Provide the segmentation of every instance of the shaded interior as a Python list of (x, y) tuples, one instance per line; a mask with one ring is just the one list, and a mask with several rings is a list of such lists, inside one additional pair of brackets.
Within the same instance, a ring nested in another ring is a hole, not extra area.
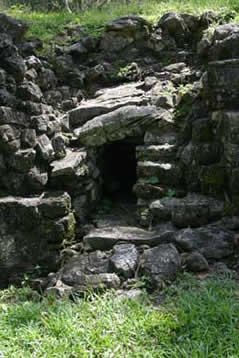
[(139, 139), (134, 138), (134, 139), (118, 141), (108, 144), (104, 145), (102, 149), (101, 158), (101, 169), (103, 185), (102, 184), (103, 196), (120, 199), (126, 198), (130, 199), (134, 196), (132, 190), (133, 185), (135, 184), (137, 179), (136, 168), (136, 145), (141, 144)]

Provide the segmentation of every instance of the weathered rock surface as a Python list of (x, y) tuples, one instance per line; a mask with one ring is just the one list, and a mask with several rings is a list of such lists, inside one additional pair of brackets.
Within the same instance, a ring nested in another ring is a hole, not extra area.
[(127, 137), (135, 137), (143, 135), (145, 129), (157, 121), (163, 116), (164, 112), (163, 110), (159, 111), (158, 112), (154, 106), (143, 106), (139, 107), (131, 105), (133, 106), (127, 106), (114, 110), (113, 112), (96, 117), (88, 122), (80, 128), (75, 130), (74, 133), (81, 144), (88, 146), (99, 146), (111, 141), (121, 140)]
[(206, 226), (194, 229), (185, 229), (177, 233), (175, 239), (175, 243), (178, 248), (183, 251), (189, 252), (193, 251), (197, 251), (203, 255), (207, 259), (221, 259), (228, 256), (232, 254), (235, 246), (235, 238), (234, 233), (220, 226), (212, 225)]
[(171, 244), (165, 244), (154, 248), (149, 249), (144, 251), (144, 253), (141, 258), (142, 262), (141, 270), (145, 273), (149, 275), (152, 282), (157, 288), (162, 288), (163, 283), (171, 281), (175, 279), (177, 274), (181, 269), (181, 261), (180, 256), (176, 248)]
[(103, 51), (118, 52), (123, 50), (130, 45), (135, 42), (139, 47), (147, 39), (151, 26), (147, 21), (140, 17), (131, 15), (132, 16), (127, 16), (121, 17), (106, 25), (106, 31), (101, 41), (100, 47)]
[(22, 40), (25, 34), (28, 29), (28, 25), (23, 21), (14, 19), (10, 17), (3, 13), (1, 13), (0, 16), (0, 32), (6, 33), (16, 42)]
[(185, 260), (186, 269), (192, 272), (201, 272), (208, 271), (209, 269), (209, 265), (207, 261), (203, 255), (198, 252), (193, 252), (187, 256)]
[(142, 229), (134, 227), (120, 227), (114, 226), (116, 227), (108, 227), (100, 229), (96, 229), (92, 231), (84, 237), (84, 242), (88, 245), (93, 249), (100, 249), (105, 250), (110, 249), (116, 244), (120, 242), (132, 243), (136, 245), (147, 244), (151, 243), (152, 239), (152, 233)]
[[(153, 246), (174, 241), (174, 235), (176, 231), (175, 227), (168, 223), (159, 225), (152, 231), (148, 231), (137, 227), (129, 226), (116, 226), (116, 225), (112, 227), (108, 226), (97, 229), (91, 230), (88, 235), (85, 236), (84, 239), (85, 244), (89, 245), (93, 249), (97, 249), (104, 250), (111, 249), (115, 245), (121, 243), (127, 244), (129, 243), (133, 244), (137, 246), (142, 245), (148, 245)], [(128, 245), (124, 246), (127, 247)]]
[(119, 244), (114, 246), (113, 251), (114, 252), (110, 259), (110, 262), (114, 271), (120, 275), (124, 276), (124, 277), (128, 278), (133, 276), (136, 270), (138, 262), (139, 256), (138, 252), (135, 246), (131, 244)]
[(156, 220), (166, 220), (171, 219), (174, 224), (178, 227), (185, 227), (189, 226), (194, 227), (204, 225), (210, 222), (221, 218), (224, 214), (224, 206), (223, 202), (218, 200), (201, 195), (195, 194), (189, 194), (184, 198), (174, 198), (166, 197), (160, 200), (153, 201), (150, 205), (150, 209), (152, 213)]
[(69, 122), (71, 127), (75, 128), (83, 125), (88, 121), (92, 119), (97, 116), (111, 112), (121, 107), (132, 105), (136, 105), (139, 106), (144, 104), (145, 105), (148, 101), (146, 97), (144, 97), (144, 91), (140, 87), (144, 83), (141, 82), (137, 83), (129, 84), (118, 86), (114, 88), (103, 89), (96, 92), (96, 98), (88, 101), (82, 104), (78, 107), (70, 111), (69, 112)]
[(26, 198), (18, 198), (10, 197), (0, 198), (0, 214), (1, 220), (0, 231), (1, 235), (0, 246), (0, 253), (1, 275), (0, 282), (2, 286), (6, 285), (9, 279), (17, 278), (21, 278), (25, 272), (32, 270), (35, 266), (39, 265), (43, 267), (45, 271), (50, 270), (54, 270), (58, 267), (59, 251), (62, 241), (71, 235), (71, 230), (74, 230), (74, 219), (71, 212), (71, 199), (67, 193), (56, 193), (55, 195), (51, 194), (50, 196), (46, 194), (42, 197)]
[(76, 257), (72, 259), (59, 271), (58, 275), (58, 279), (73, 290), (79, 292), (83, 292), (90, 289), (95, 289), (118, 288), (120, 285), (120, 280), (116, 274), (110, 272), (109, 263), (109, 254), (98, 251), (88, 254), (83, 254)]
[(213, 44), (210, 50), (210, 54), (209, 55), (212, 60), (224, 60), (228, 59), (237, 58), (239, 57), (238, 45), (239, 41), (239, 28), (238, 24), (225, 24), (217, 27), (214, 32), (213, 37)]

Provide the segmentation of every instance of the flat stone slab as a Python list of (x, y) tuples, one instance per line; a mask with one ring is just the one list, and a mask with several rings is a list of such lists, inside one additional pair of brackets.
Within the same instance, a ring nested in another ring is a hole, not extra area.
[(112, 112), (98, 116), (84, 124), (83, 126), (75, 130), (74, 134), (81, 144), (88, 146), (99, 146), (111, 141), (121, 140), (127, 137), (144, 135), (145, 129), (163, 117), (166, 111), (162, 109), (158, 109), (154, 106), (144, 106), (128, 105), (117, 109)]
[(85, 243), (89, 245), (93, 250), (98, 249), (105, 250), (110, 249), (116, 244), (120, 242), (126, 242), (133, 243), (137, 245), (144, 244), (150, 244), (152, 237), (152, 233), (148, 231), (134, 227), (130, 227), (116, 226), (114, 227), (108, 227), (100, 229), (96, 229), (92, 231), (87, 235), (83, 239)]
[(137, 83), (122, 85), (117, 87), (104, 89), (100, 90), (96, 92), (96, 98), (85, 102), (80, 105), (80, 106), (69, 111), (69, 120), (70, 126), (74, 128), (80, 126), (84, 124), (95, 117), (111, 112), (121, 107), (131, 105), (135, 105), (139, 106), (145, 104), (149, 101), (144, 95), (144, 91), (138, 88), (144, 83), (138, 81)]
[(161, 159), (168, 160), (174, 160), (178, 149), (176, 145), (166, 143), (162, 145), (137, 146), (136, 149), (136, 156), (139, 161), (148, 161), (163, 160)]
[(85, 151), (75, 151), (77, 152), (68, 151), (63, 159), (58, 160), (54, 161), (51, 163), (52, 171), (51, 173), (52, 177), (61, 176), (69, 176), (73, 175), (79, 166), (85, 160), (87, 155)]
[(87, 235), (83, 239), (85, 244), (89, 245), (92, 249), (97, 250), (108, 250), (112, 248), (115, 244), (122, 242), (135, 244), (137, 246), (142, 245), (146, 245), (153, 246), (161, 244), (159, 243), (174, 242), (174, 237), (175, 229), (170, 225), (164, 224), (158, 227), (155, 231), (148, 231), (137, 227), (125, 226), (121, 226), (107, 227), (93, 230)]
[(146, 179), (150, 179), (151, 177), (155, 177), (159, 178), (159, 184), (169, 185), (176, 186), (181, 183), (182, 179), (182, 171), (180, 167), (180, 166), (175, 163), (171, 162), (164, 163), (164, 162), (141, 161), (140, 160), (137, 164), (137, 171), (138, 177), (142, 178), (143, 181), (144, 177)]
[(162, 220), (171, 220), (178, 227), (197, 227), (219, 219), (224, 215), (224, 204), (222, 201), (202, 195), (198, 194), (189, 194), (183, 198), (174, 198), (168, 197), (158, 200), (153, 201), (150, 205), (150, 209), (155, 219)]

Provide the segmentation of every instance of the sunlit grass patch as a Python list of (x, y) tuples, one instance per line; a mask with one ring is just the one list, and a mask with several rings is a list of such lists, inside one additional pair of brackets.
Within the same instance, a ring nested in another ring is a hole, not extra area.
[(51, 297), (39, 300), (39, 296), (34, 295), (30, 289), (11, 289), (0, 292), (0, 351), (7, 357), (40, 357), (57, 357), (62, 358), (77, 357), (138, 357), (173, 358), (191, 357), (212, 358), (230, 358), (239, 356), (239, 288), (237, 283), (228, 278), (217, 280), (212, 278), (205, 280), (194, 280), (190, 275), (185, 275), (172, 286), (164, 291), (164, 305), (154, 306), (147, 295), (143, 294), (141, 299), (133, 300), (119, 298), (115, 292), (108, 292), (101, 296), (91, 294), (82, 299), (59, 301)]
[[(78, 13), (69, 13), (65, 11), (53, 12), (41, 12), (31, 11), (25, 6), (13, 6), (9, 8), (1, 8), (10, 15), (25, 20), (30, 24), (29, 37), (38, 37), (46, 42), (50, 42), (55, 41), (57, 34), (64, 32), (66, 24), (78, 25), (83, 26), (85, 33), (96, 36), (102, 33), (106, 23), (113, 20), (118, 17), (131, 14), (136, 15), (140, 15), (152, 23), (156, 23), (164, 13), (172, 11), (199, 14), (206, 11), (213, 11), (219, 13), (232, 13), (236, 16), (239, 10), (239, 4), (237, 0), (170, 0), (166, 1), (150, 0), (144, 0), (142, 1), (135, 1), (127, 5), (120, 1), (116, 1), (101, 9), (94, 8)], [(239, 20), (239, 15), (236, 19)]]

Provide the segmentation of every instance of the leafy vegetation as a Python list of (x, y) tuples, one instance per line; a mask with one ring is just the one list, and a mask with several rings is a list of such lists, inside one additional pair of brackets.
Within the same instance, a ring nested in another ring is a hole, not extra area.
[[(26, 20), (31, 26), (29, 32), (29, 37), (39, 37), (44, 41), (56, 41), (56, 36), (64, 31), (67, 24), (72, 26), (79, 25), (83, 27), (85, 32), (97, 36), (101, 33), (106, 23), (120, 16), (131, 14), (135, 14), (140, 15), (153, 23), (157, 22), (163, 14), (170, 11), (194, 13), (198, 14), (203, 12), (212, 10), (225, 15), (229, 13), (235, 17), (234, 21), (239, 21), (239, 17), (238, 13), (239, 7), (238, 0), (187, 0), (183, 1), (177, 0), (160, 1), (156, 0), (136, 0), (132, 1), (128, 4), (122, 1), (114, 1), (101, 9), (96, 8), (88, 9), (84, 11), (73, 13), (69, 13), (65, 11), (51, 12), (47, 12), (33, 11), (21, 2), (21, 4), (14, 0), (9, 3), (17, 3), (11, 6), (6, 6), (6, 0), (0, 0), (0, 10), (7, 12), (9, 15)], [(43, 1), (38, 1), (35, 3), (43, 3)]]
[(108, 292), (102, 296), (89, 295), (82, 299), (57, 301), (54, 297), (47, 297), (40, 300), (38, 295), (28, 288), (20, 289), (11, 288), (0, 292), (0, 351), (4, 357), (32, 358), (51, 357), (67, 358), (72, 357), (120, 357), (191, 358), (235, 358), (239, 356), (239, 293), (238, 284), (229, 278), (200, 280), (193, 279), (187, 274), (180, 278), (175, 285), (163, 290), (164, 303), (157, 306), (153, 305), (146, 294), (136, 300), (121, 298), (113, 292)]

